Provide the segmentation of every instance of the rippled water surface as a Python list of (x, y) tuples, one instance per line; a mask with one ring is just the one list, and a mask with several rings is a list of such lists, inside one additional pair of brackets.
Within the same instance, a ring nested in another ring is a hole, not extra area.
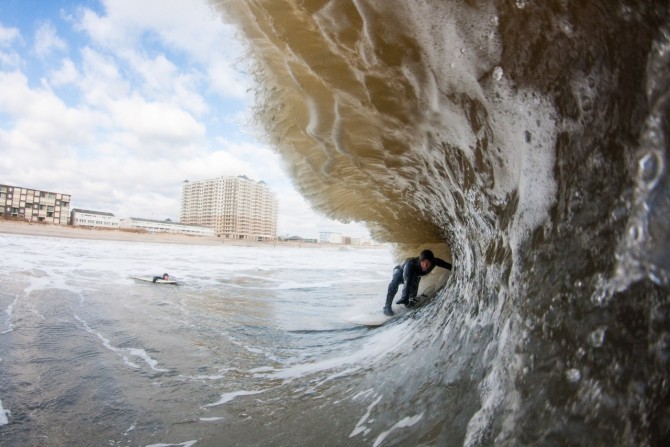
[[(393, 344), (379, 343), (378, 333), (346, 322), (346, 316), (381, 307), (392, 260), (387, 249), (303, 248), (168, 245), (0, 235), (3, 256), (0, 265), (0, 398), (8, 423), (0, 428), (2, 445), (125, 445), (180, 444), (198, 441), (199, 445), (268, 445), (268, 434), (255, 433), (253, 427), (279, 419), (296, 404), (305, 410), (321, 406), (341, 377), (352, 377), (367, 369), (366, 358), (387, 355)], [(162, 274), (165, 270), (181, 281), (179, 286), (157, 285), (132, 280), (129, 276)], [(359, 409), (347, 417), (346, 430), (354, 431), (365, 410)], [(282, 438), (307, 439), (314, 435), (283, 433)], [(343, 394), (337, 399), (352, 401), (356, 408), (355, 396)]]

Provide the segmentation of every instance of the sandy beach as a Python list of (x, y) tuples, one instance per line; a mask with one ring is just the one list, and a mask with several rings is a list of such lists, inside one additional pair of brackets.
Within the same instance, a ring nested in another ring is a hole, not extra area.
[[(28, 235), (69, 238), (126, 241), (135, 241), (161, 243), (199, 244), (204, 245), (222, 244), (221, 239), (213, 237), (202, 237), (164, 233), (152, 234), (147, 232), (110, 229), (97, 229), (51, 224), (44, 224), (16, 221), (0, 220), (0, 233)], [(248, 242), (249, 246), (260, 242)], [(237, 243), (236, 240), (230, 243)]]
[(359, 246), (335, 244), (322, 244), (303, 242), (287, 242), (281, 241), (263, 242), (244, 240), (228, 240), (215, 237), (196, 236), (164, 233), (153, 234), (139, 230), (96, 229), (61, 225), (34, 223), (10, 220), (0, 220), (0, 233), (53, 237), (87, 239), (146, 242), (151, 243), (185, 244), (198, 245), (223, 245), (281, 247), (286, 246), (305, 248), (347, 247), (356, 248), (378, 248), (382, 246)]

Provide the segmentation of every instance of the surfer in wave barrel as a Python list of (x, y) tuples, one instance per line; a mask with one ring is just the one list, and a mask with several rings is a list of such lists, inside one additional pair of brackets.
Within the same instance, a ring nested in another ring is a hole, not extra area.
[(432, 250), (423, 250), (418, 257), (410, 258), (405, 261), (402, 265), (398, 265), (394, 268), (391, 282), (389, 283), (386, 301), (383, 311), (386, 316), (394, 316), (391, 306), (400, 284), (404, 284), (400, 300), (395, 304), (403, 304), (409, 308), (415, 307), (417, 300), (417, 295), (420, 278), (430, 273), (436, 266), (452, 270), (452, 264), (434, 256)]

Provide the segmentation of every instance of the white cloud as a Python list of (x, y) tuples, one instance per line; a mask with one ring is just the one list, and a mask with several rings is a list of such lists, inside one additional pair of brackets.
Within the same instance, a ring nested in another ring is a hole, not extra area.
[(80, 17), (76, 25), (78, 30), (87, 32), (92, 40), (97, 44), (104, 46), (125, 47), (131, 45), (136, 41), (138, 32), (134, 27), (127, 26), (123, 26), (123, 22), (120, 23), (107, 16), (100, 17), (93, 11), (86, 8), (82, 8)]
[(220, 60), (210, 64), (208, 72), (210, 85), (210, 89), (223, 97), (244, 98), (247, 94), (248, 87), (247, 83), (241, 81), (236, 73), (231, 70), (229, 63)]
[(48, 22), (41, 23), (35, 33), (35, 38), (34, 49), (39, 58), (43, 58), (47, 57), (54, 51), (63, 51), (67, 49), (67, 46), (65, 42), (57, 36), (56, 30), (52, 23)]
[(241, 47), (234, 37), (234, 29), (222, 22), (218, 13), (204, 1), (196, 2), (189, 0), (174, 0), (167, 2), (160, 0), (146, 0), (139, 2), (132, 0), (104, 0), (105, 16), (100, 16), (90, 9), (82, 9), (77, 27), (86, 32), (96, 44), (116, 54), (128, 57), (132, 54), (138, 42), (142, 40), (149, 44), (156, 41), (187, 58), (191, 66), (201, 66), (205, 67), (203, 72), (211, 91), (225, 97), (243, 98), (248, 86), (246, 82), (236, 71), (233, 64), (240, 60), (242, 52)]
[(19, 29), (15, 28), (10, 28), (4, 27), (0, 23), (0, 66), (17, 67), (21, 64), (21, 57), (12, 47), (13, 44), (21, 39), (21, 35)]
[(14, 41), (19, 39), (21, 35), (19, 29), (15, 28), (11, 28), (5, 27), (0, 24), (0, 46), (7, 46), (11, 45)]
[(82, 68), (81, 66), (82, 77), (79, 88), (84, 96), (86, 102), (93, 106), (99, 106), (115, 99), (123, 97), (127, 95), (131, 92), (131, 87), (128, 81), (121, 75), (118, 65), (113, 57), (103, 55), (89, 47), (84, 47), (81, 52), (82, 56)]
[(218, 58), (225, 53), (235, 49), (230, 40), (233, 34), (233, 28), (224, 24), (215, 10), (210, 7), (206, 1), (174, 0), (167, 2), (163, 0), (144, 0), (140, 2), (133, 0), (103, 0), (106, 14), (104, 18), (92, 17), (90, 11), (84, 26), (94, 38), (121, 45), (129, 37), (136, 41), (140, 32), (152, 32), (169, 48), (184, 53), (197, 60), (203, 62)]
[(30, 89), (27, 78), (21, 72), (0, 72), (0, 112), (4, 112), (9, 118), (9, 125), (14, 128), (4, 135), (9, 137), (4, 142), (3, 151), (11, 150), (15, 153), (40, 148), (40, 152), (49, 151), (55, 156), (63, 152), (73, 145), (88, 141), (88, 131), (95, 126), (98, 116), (90, 110), (81, 110), (69, 107), (58, 97), (48, 90), (44, 89)]
[(145, 95), (156, 100), (164, 101), (184, 108), (195, 115), (199, 116), (205, 114), (209, 109), (208, 105), (198, 90), (202, 81), (203, 76), (196, 70), (189, 67), (178, 67), (163, 54), (152, 57), (148, 57), (139, 51), (128, 51), (122, 55), (130, 66), (142, 78), (136, 87)]
[(79, 77), (79, 73), (75, 65), (71, 59), (64, 59), (62, 63), (61, 67), (57, 69), (50, 72), (49, 81), (51, 85), (58, 86), (71, 85), (76, 84)]
[(249, 177), (258, 180), (254, 175), (252, 166), (247, 162), (237, 157), (233, 156), (230, 152), (223, 150), (219, 150), (186, 160), (179, 166), (179, 170), (181, 177), (180, 182), (184, 180), (194, 181), (211, 179), (223, 176), (235, 176), (245, 174)]
[(195, 141), (202, 140), (205, 132), (204, 126), (198, 122), (187, 112), (170, 104), (158, 102), (150, 102), (136, 95), (109, 103), (109, 108), (112, 120), (120, 130), (133, 135), (137, 140), (138, 144), (137, 148), (153, 153), (158, 150), (165, 151), (164, 156), (174, 155), (170, 151)]

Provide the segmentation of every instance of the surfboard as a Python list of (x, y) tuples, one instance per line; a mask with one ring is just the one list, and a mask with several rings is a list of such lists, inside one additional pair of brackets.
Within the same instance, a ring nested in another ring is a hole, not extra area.
[(386, 316), (381, 310), (377, 312), (371, 312), (355, 315), (346, 319), (349, 322), (357, 325), (373, 327), (377, 327), (382, 325), (398, 316), (397, 312), (394, 316)]
[[(177, 285), (179, 281), (173, 280), (169, 280), (157, 279), (155, 283), (156, 284), (168, 284)], [(146, 277), (132, 276), (133, 279), (146, 282), (154, 283), (153, 278), (154, 277)]]
[(356, 315), (347, 318), (346, 321), (362, 326), (375, 327), (381, 326), (388, 322), (405, 314), (413, 311), (423, 306), (429, 301), (430, 297), (422, 294), (417, 297), (418, 299), (416, 305), (412, 308), (407, 308), (403, 305), (395, 305), (392, 307), (394, 312), (394, 316), (386, 316), (381, 308), (377, 311), (369, 312)]

